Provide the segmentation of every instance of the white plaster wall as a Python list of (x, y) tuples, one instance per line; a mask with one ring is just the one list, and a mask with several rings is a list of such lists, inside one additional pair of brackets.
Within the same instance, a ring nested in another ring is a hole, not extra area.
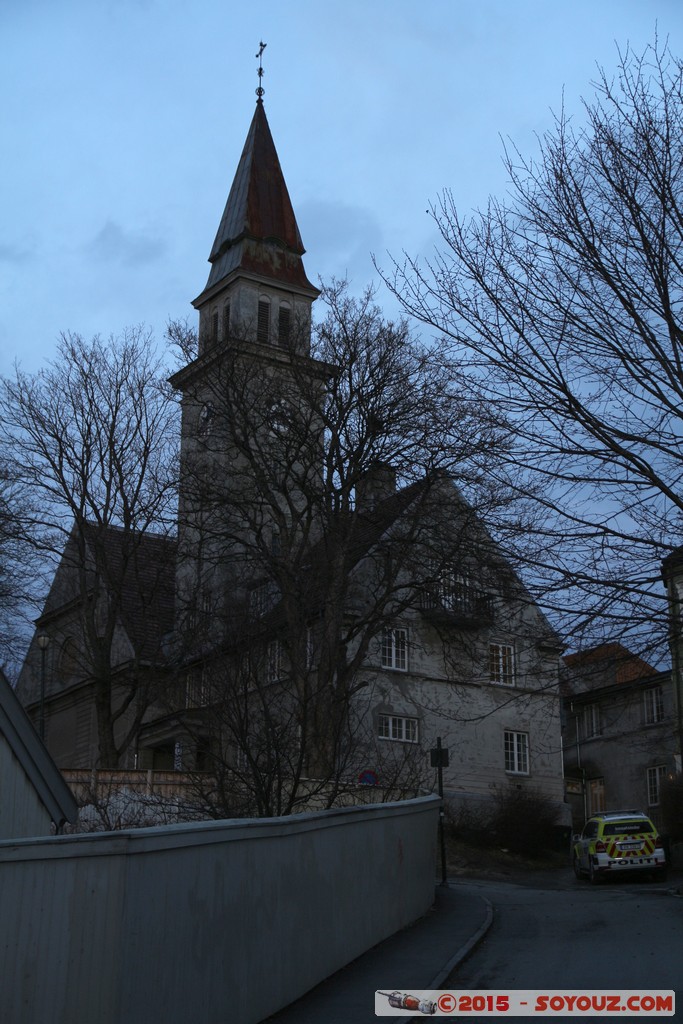
[(9, 839), (50, 835), (51, 821), (49, 812), (40, 800), (33, 785), (3, 736), (0, 732), (0, 839)]

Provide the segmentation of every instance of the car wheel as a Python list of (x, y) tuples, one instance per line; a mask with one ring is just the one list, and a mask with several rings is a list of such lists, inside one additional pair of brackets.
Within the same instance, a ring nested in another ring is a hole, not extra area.
[(581, 869), (580, 862), (578, 856), (574, 855), (573, 860), (573, 867), (574, 873), (577, 879), (581, 880), (583, 876), (583, 873)]
[(599, 885), (602, 881), (602, 877), (598, 871), (595, 867), (593, 860), (591, 859), (589, 863), (589, 877), (591, 885)]

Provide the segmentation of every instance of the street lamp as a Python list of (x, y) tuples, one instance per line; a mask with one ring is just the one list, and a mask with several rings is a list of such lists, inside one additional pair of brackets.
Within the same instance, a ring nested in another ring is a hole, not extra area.
[(45, 700), (46, 678), (46, 653), (50, 640), (48, 634), (42, 633), (37, 636), (37, 642), (41, 652), (41, 678), (40, 695), (39, 718), (39, 736), (44, 743), (45, 736)]

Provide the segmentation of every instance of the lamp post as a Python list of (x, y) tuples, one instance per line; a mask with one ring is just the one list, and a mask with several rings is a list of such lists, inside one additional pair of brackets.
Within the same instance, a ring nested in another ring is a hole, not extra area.
[(40, 738), (44, 743), (45, 735), (45, 701), (46, 679), (46, 653), (50, 640), (48, 634), (42, 633), (37, 636), (37, 642), (41, 652), (41, 677), (40, 694), (39, 717), (39, 734)]

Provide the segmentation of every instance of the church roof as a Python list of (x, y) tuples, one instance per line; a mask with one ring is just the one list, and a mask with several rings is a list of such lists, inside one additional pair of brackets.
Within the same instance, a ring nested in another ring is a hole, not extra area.
[[(131, 533), (114, 526), (85, 522), (81, 527), (91, 560), (87, 567), (93, 569), (96, 563), (104, 586), (117, 600), (120, 619), (137, 654), (143, 660), (158, 659), (164, 636), (173, 629), (175, 563), (177, 543), (174, 537), (151, 532)], [(82, 598), (77, 584), (70, 578), (61, 586), (56, 577), (38, 623), (60, 614), (70, 600)], [(64, 568), (71, 572), (80, 566), (80, 558), (76, 541), (78, 530), (75, 526), (61, 560)]]
[(306, 277), (301, 257), (305, 251), (262, 102), (258, 100), (251, 124), (209, 259), (212, 266), (206, 288), (209, 289), (237, 270), (276, 279), (286, 284), (316, 291)]
[[(413, 504), (422, 501), (429, 492), (433, 481), (427, 476), (387, 496), (373, 508), (363, 512), (347, 514), (341, 513), (331, 519), (328, 532), (314, 545), (306, 565), (302, 570), (302, 603), (307, 613), (316, 613), (324, 599), (328, 580), (331, 546), (338, 544), (341, 533), (346, 573), (351, 573), (358, 564), (373, 551), (383, 538), (402, 518)], [(280, 628), (284, 620), (284, 607), (279, 601), (259, 622), (258, 629), (268, 633)]]

